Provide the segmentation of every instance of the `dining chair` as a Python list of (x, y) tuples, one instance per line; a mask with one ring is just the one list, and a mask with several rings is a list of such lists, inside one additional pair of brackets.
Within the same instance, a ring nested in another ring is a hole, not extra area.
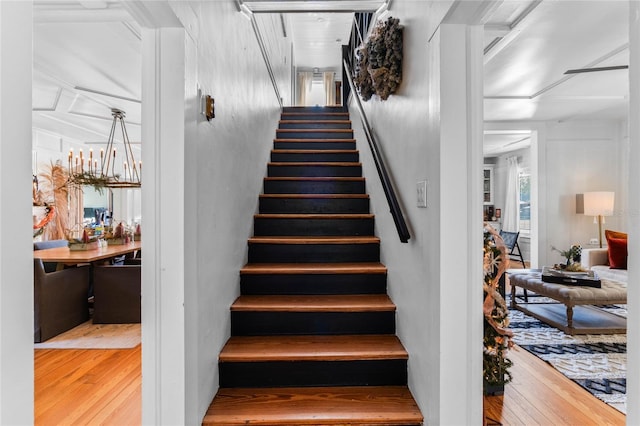
[(94, 280), (94, 302), (93, 323), (141, 323), (141, 265), (98, 265), (93, 268)]
[(80, 266), (47, 273), (41, 259), (34, 259), (34, 342), (39, 343), (47, 340), (80, 324), (89, 320), (89, 309), (87, 296), (89, 288), (90, 270), (89, 266)]

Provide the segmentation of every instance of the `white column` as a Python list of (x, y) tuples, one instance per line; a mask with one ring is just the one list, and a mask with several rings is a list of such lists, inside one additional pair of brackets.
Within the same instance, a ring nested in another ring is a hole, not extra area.
[(627, 425), (640, 425), (640, 324), (640, 288), (634, 284), (640, 282), (640, 195), (637, 190), (640, 179), (640, 169), (637, 165), (640, 161), (640, 123), (638, 119), (640, 115), (640, 3), (634, 0), (630, 0), (629, 39), (630, 43), (629, 92), (630, 105), (629, 110), (629, 184), (629, 209), (627, 219), (629, 234), (628, 259), (629, 279), (628, 293), (627, 348)]
[(142, 30), (142, 138), (143, 142), (142, 209), (144, 224), (142, 243), (144, 262), (142, 281), (142, 341), (143, 345), (142, 364), (143, 382), (142, 387), (143, 425), (170, 425), (185, 424), (185, 312), (184, 308), (185, 288), (184, 250), (185, 136), (185, 31), (179, 27)]
[(483, 27), (479, 25), (441, 24), (440, 29), (440, 183), (440, 277), (440, 406), (439, 425), (482, 424), (482, 335), (483, 331), (482, 298), (483, 273), (482, 212), (483, 70), (482, 49)]
[(32, 50), (33, 6), (30, 1), (0, 1), (0, 425), (24, 425), (33, 424), (34, 375), (33, 370), (33, 275), (32, 245), (31, 156)]

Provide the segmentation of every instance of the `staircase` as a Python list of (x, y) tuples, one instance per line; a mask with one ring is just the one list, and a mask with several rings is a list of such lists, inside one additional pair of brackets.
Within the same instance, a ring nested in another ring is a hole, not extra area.
[(254, 236), (248, 240), (248, 263), (241, 270), (241, 296), (231, 305), (231, 336), (219, 355), (219, 389), (203, 421), (203, 425), (345, 425), (421, 425), (423, 418), (407, 386), (407, 352), (395, 334), (395, 306), (386, 293), (386, 267), (380, 263), (380, 240), (374, 236), (374, 216), (369, 213), (369, 201), (348, 114), (340, 107), (286, 107), (283, 112), (259, 202), (259, 214), (255, 215)]

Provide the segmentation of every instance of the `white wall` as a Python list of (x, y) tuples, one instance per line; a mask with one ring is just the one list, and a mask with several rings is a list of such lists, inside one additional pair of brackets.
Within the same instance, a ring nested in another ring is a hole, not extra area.
[[(443, 26), (436, 30), (451, 3), (411, 1), (392, 2), (390, 15), (399, 18), (404, 30), (403, 81), (398, 92), (385, 102), (375, 98), (363, 104), (391, 173), (411, 232), (409, 244), (400, 242), (354, 107), (351, 114), (376, 221), (376, 232), (382, 240), (381, 251), (382, 261), (388, 268), (388, 290), (398, 309), (398, 334), (409, 353), (409, 385), (425, 417), (425, 424), (473, 424), (481, 421), (481, 241), (481, 212), (480, 183), (482, 160), (480, 150), (473, 165), (469, 163), (469, 132), (475, 131), (482, 138), (481, 120), (473, 125), (474, 118), (465, 115), (474, 108), (466, 104), (469, 73), (474, 65), (467, 62), (469, 35), (464, 25)], [(427, 180), (427, 209), (416, 207), (416, 182)], [(469, 273), (476, 265), (478, 287), (469, 292)], [(474, 203), (467, 198), (471, 180), (477, 187), (478, 200)], [(477, 220), (468, 220), (468, 213), (475, 210)], [(477, 229), (477, 236), (467, 234), (467, 229)], [(477, 260), (467, 256), (477, 251)]]
[(31, 2), (3, 1), (0, 5), (0, 379), (0, 425), (33, 425), (34, 376), (33, 371), (33, 269), (31, 234), (32, 230), (31, 181), (31, 100), (33, 6)]
[[(239, 270), (246, 261), (247, 239), (252, 233), (253, 215), (257, 210), (258, 199), (279, 115), (279, 105), (270, 81), (249, 20), (237, 11), (235, 4), (230, 2), (173, 2), (172, 7), (188, 31), (187, 44), (185, 174), (185, 240), (185, 305), (187, 345), (186, 366), (186, 424), (199, 424), (217, 389), (218, 383), (217, 357), (230, 332), (230, 305), (239, 293)], [(198, 103), (194, 83), (215, 99), (216, 117), (209, 123), (198, 113)]]
[(548, 123), (545, 161), (546, 175), (545, 201), (547, 208), (539, 214), (546, 216), (547, 224), (548, 247), (540, 247), (541, 263), (547, 265), (562, 260), (557, 253), (551, 251), (550, 246), (565, 248), (577, 242), (584, 247), (589, 247), (589, 239), (598, 237), (598, 226), (592, 222), (594, 218), (575, 214), (575, 194), (590, 191), (614, 191), (616, 195), (613, 217), (607, 217), (603, 228), (627, 231), (625, 215), (627, 208), (627, 161), (623, 160), (625, 156), (625, 134), (622, 130), (627, 124), (614, 121), (601, 121)]
[[(640, 195), (637, 190), (637, 186), (640, 179), (640, 168), (636, 166), (640, 161), (640, 123), (637, 119), (640, 113), (640, 3), (630, 0), (629, 27), (630, 51), (629, 86), (629, 117), (633, 117), (628, 124), (628, 137), (626, 141), (625, 158), (621, 163), (629, 168), (627, 186), (633, 189), (629, 194), (627, 210), (625, 216), (628, 221), (629, 231), (629, 256), (628, 260), (629, 268), (629, 283), (636, 283), (640, 281), (640, 232)], [(640, 389), (639, 385), (640, 369), (640, 318), (640, 289), (635, 285), (629, 285), (628, 290), (628, 305), (627, 350), (628, 354), (627, 367), (627, 424), (631, 425), (640, 424)]]
[[(272, 68), (278, 89), (284, 105), (292, 105), (292, 89), (291, 85), (292, 73), (292, 51), (291, 28), (286, 28), (288, 37), (284, 37), (280, 14), (255, 14), (254, 16), (267, 50), (267, 54)], [(287, 26), (287, 20), (285, 20), (285, 26)]]
[[(567, 247), (577, 243), (586, 248), (598, 246), (590, 244), (590, 239), (598, 237), (598, 229), (592, 218), (575, 214), (575, 195), (589, 191), (610, 190), (616, 193), (614, 216), (605, 218), (604, 229), (613, 229), (627, 231), (628, 190), (629, 186), (627, 178), (629, 167), (627, 157), (629, 140), (625, 121), (581, 121), (522, 123), (491, 123), (492, 128), (521, 128), (534, 130), (534, 138), (540, 142), (534, 147), (504, 154), (494, 159), (495, 205), (499, 208), (504, 206), (507, 170), (506, 158), (517, 154), (520, 166), (531, 170), (533, 180), (538, 172), (537, 184), (540, 196), (537, 207), (532, 197), (532, 208), (537, 211), (541, 224), (537, 235), (532, 235), (531, 241), (541, 238), (537, 251), (538, 255), (537, 267), (556, 263), (562, 258), (549, 247)], [(529, 239), (521, 238), (520, 244), (527, 261), (536, 253), (529, 253), (527, 246)], [(537, 163), (533, 159), (532, 152), (535, 148), (539, 159)]]

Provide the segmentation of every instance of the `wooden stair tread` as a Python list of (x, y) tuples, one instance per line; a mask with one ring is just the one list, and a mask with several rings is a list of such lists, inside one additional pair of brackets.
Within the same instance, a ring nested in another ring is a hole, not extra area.
[(333, 167), (348, 167), (361, 166), (361, 162), (269, 162), (267, 166), (291, 166), (314, 167), (330, 166)]
[(230, 426), (251, 424), (256, 425), (405, 425), (420, 425), (424, 419), (408, 388), (404, 386), (367, 386), (365, 387), (315, 387), (293, 388), (220, 388), (202, 422), (203, 426), (224, 425)]
[(253, 236), (248, 239), (250, 244), (379, 244), (380, 240), (379, 237), (371, 236)]
[(359, 273), (368, 274), (387, 274), (387, 268), (382, 264), (378, 262), (361, 262), (359, 263), (252, 263), (247, 264), (241, 269), (240, 274), (337, 274), (355, 274)]
[(348, 199), (353, 198), (368, 199), (370, 195), (366, 194), (260, 194), (259, 198), (288, 198), (311, 199)]
[(237, 298), (231, 307), (231, 311), (282, 312), (370, 312), (395, 311), (396, 307), (386, 294), (369, 294), (365, 295), (243, 295)]
[[(318, 120), (279, 120), (279, 124), (302, 124), (300, 123), (309, 124), (343, 124), (347, 123), (351, 124), (351, 120), (332, 120), (320, 119)], [(277, 130), (282, 130), (281, 128)]]
[[(306, 143), (306, 142), (313, 143), (337, 143), (350, 142), (354, 143), (357, 141), (354, 139), (342, 139), (320, 138), (291, 138), (293, 139), (285, 138), (276, 138), (273, 142), (292, 142), (301, 143), (299, 142)], [(344, 130), (350, 130), (349, 128)]]
[(358, 150), (314, 150), (292, 149), (274, 149), (270, 152), (280, 154), (348, 154), (346, 153), (353, 154), (358, 153)]
[(278, 361), (341, 361), (364, 360), (399, 359), (408, 359), (408, 353), (398, 338), (394, 335), (297, 335), (293, 336), (231, 336), (221, 351), (219, 358), (219, 362), (255, 362)]
[(264, 179), (268, 181), (311, 181), (315, 182), (336, 181), (365, 181), (365, 177), (265, 177)]
[(254, 218), (259, 219), (307, 219), (309, 220), (320, 219), (371, 219), (375, 217), (373, 214), (359, 214), (355, 213), (351, 214), (305, 214), (283, 213), (272, 213), (268, 214), (258, 214), (254, 215)]

